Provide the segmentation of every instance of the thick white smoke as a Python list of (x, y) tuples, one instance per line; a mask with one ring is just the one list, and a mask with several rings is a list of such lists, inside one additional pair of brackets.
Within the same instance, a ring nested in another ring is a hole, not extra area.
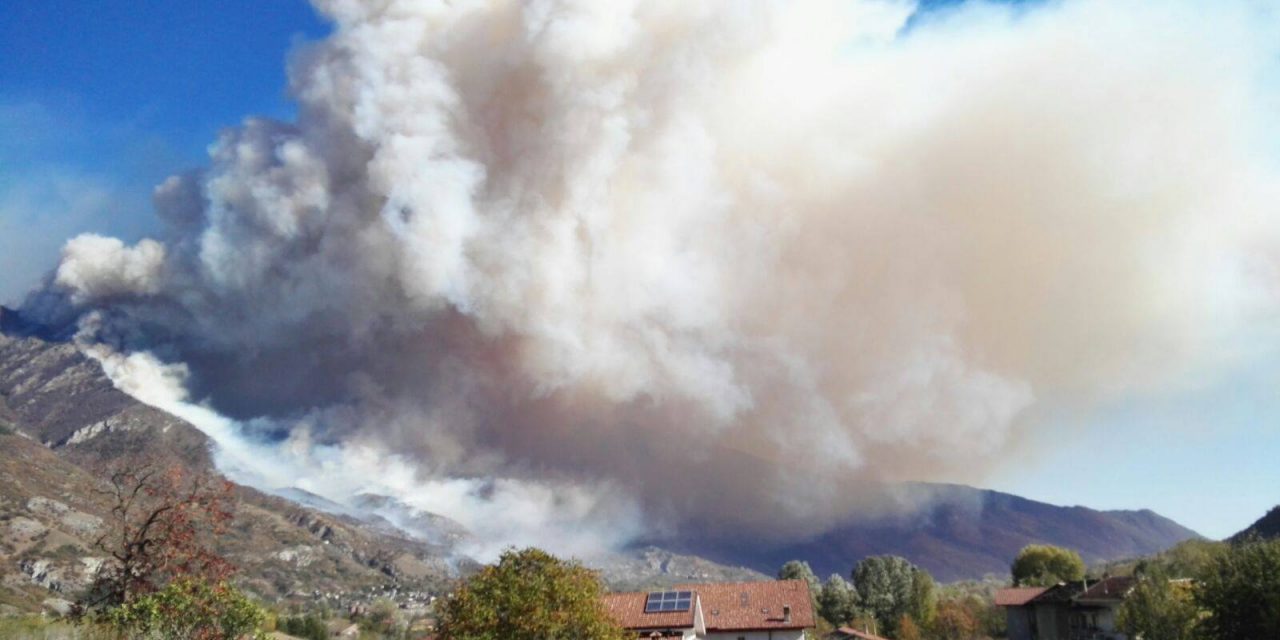
[[(273, 442), (252, 436), (252, 426), (228, 418), (207, 407), (190, 401), (184, 386), (189, 372), (184, 365), (164, 364), (148, 353), (121, 354), (101, 344), (83, 344), (84, 352), (101, 364), (106, 374), (120, 389), (142, 401), (189, 422), (210, 437), (215, 445), (215, 463), (222, 472), (242, 483), (276, 492), (296, 488), (326, 499), (353, 512), (368, 511), (360, 501), (369, 496), (393, 497), (410, 513), (451, 513), (470, 534), (458, 542), (456, 552), (484, 561), (493, 561), (507, 545), (532, 546), (581, 557), (601, 557), (645, 533), (636, 503), (629, 495), (610, 486), (581, 487), (572, 484), (503, 478), (423, 478), (418, 465), (374, 441), (351, 440), (336, 444), (313, 443), (306, 423), (295, 425), (287, 441)], [(410, 533), (424, 533), (410, 525)]]
[[(302, 426), (283, 444), (393, 451), (429, 490), (492, 479), (565, 495), (556, 513), (615, 513), (576, 505), (639, 504), (650, 535), (683, 527), (787, 536), (818, 529), (858, 508), (863, 481), (973, 477), (1007, 450), (1037, 403), (1082, 403), (1193, 382), (1232, 361), (1275, 320), (1276, 172), (1272, 162), (1274, 17), (1248, 2), (1077, 0), (1018, 10), (976, 4), (906, 26), (916, 7), (909, 1), (691, 2), (320, 0), (317, 7), (336, 22), (334, 35), (297, 53), (290, 68), (297, 123), (251, 119), (219, 138), (207, 169), (167, 180), (155, 193), (168, 236), (131, 247), (90, 235), (69, 242), (55, 284), (77, 308), (98, 310), (95, 339), (190, 367), (190, 393), (233, 417)], [(473, 523), (477, 502), (459, 499), (445, 513)]]

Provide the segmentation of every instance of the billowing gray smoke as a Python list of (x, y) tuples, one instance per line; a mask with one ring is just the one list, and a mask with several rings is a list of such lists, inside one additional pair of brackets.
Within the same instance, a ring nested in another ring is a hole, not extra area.
[(290, 77), (300, 113), (295, 124), (252, 119), (220, 136), (207, 168), (167, 180), (155, 192), (166, 235), (131, 246), (93, 235), (69, 241), (52, 287), (82, 312), (87, 336), (124, 353), (145, 351), (188, 368), (191, 397), (287, 440), (280, 446), (367, 446), (397, 452), (423, 480), (466, 480), (476, 500), (489, 500), (506, 482), (552, 488), (545, 504), (583, 516), (612, 518), (614, 503), (635, 503), (648, 533), (686, 529), (790, 536), (818, 529), (861, 508), (859, 485), (884, 479), (973, 479), (1038, 424), (1039, 411), (1191, 383), (1231, 362), (1275, 320), (1276, 172), (1271, 162), (1273, 19), (1249, 3), (1077, 0), (1022, 11), (977, 4), (905, 26), (915, 7), (907, 1), (747, 2), (318, 0), (336, 33), (294, 55)]

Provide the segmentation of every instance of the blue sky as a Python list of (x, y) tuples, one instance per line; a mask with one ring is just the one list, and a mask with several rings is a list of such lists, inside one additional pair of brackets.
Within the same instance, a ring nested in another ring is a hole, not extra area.
[(987, 479), (988, 487), (1058, 504), (1110, 509), (1150, 508), (1212, 538), (1225, 537), (1242, 529), (1280, 501), (1280, 431), (1276, 424), (1280, 410), (1275, 391), (1280, 378), (1273, 364), (1275, 357), (1262, 357), (1254, 365), (1239, 369), (1199, 389), (1168, 395), (1128, 399), (1088, 413), (1057, 417), (1055, 428), (1031, 430), (1034, 446)]
[(63, 240), (88, 230), (134, 240), (155, 228), (150, 206), (150, 189), (170, 174), (203, 163), (207, 147), (221, 128), (234, 125), (247, 115), (289, 117), (292, 112), (285, 90), (285, 58), (294, 42), (322, 37), (328, 29), (304, 0), (249, 1), (143, 0), (138, 2), (53, 0), (10, 4), (0, 17), (0, 198), (0, 303), (15, 303), (55, 260)]
[[(150, 203), (151, 188), (172, 173), (203, 163), (206, 148), (221, 128), (234, 125), (250, 114), (289, 118), (293, 112), (285, 91), (285, 59), (295, 43), (324, 36), (327, 27), (303, 0), (150, 0), (87, 3), (77, 0), (12, 3), (0, 16), (0, 300), (13, 305), (54, 262), (65, 239), (88, 230), (135, 240), (155, 229)], [(1106, 508), (1152, 508), (1210, 536), (1223, 537), (1247, 525), (1280, 500), (1280, 431), (1275, 424), (1280, 408), (1275, 389), (1279, 377), (1273, 365), (1252, 365), (1197, 389), (1166, 396), (1131, 398), (1085, 415), (1060, 416), (1061, 429), (1041, 430), (1035, 456), (1016, 457), (985, 483), (991, 487), (1050, 502)], [(945, 9), (961, 0), (933, 0), (928, 6)]]

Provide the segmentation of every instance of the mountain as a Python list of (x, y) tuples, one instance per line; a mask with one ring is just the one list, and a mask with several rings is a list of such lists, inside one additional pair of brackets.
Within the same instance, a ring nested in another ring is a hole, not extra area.
[[(148, 451), (198, 471), (214, 471), (208, 437), (181, 419), (143, 404), (115, 388), (96, 363), (86, 357), (59, 332), (44, 332), (0, 307), (0, 543), (0, 612), (64, 605), (88, 581), (97, 562), (92, 546), (110, 509), (101, 494), (103, 465), (131, 452)], [(1149, 511), (1120, 512), (1048, 505), (1011, 495), (959, 486), (919, 484), (906, 487), (931, 497), (928, 509), (873, 524), (849, 522), (812, 539), (785, 545), (701, 540), (661, 540), (661, 547), (644, 545), (592, 562), (611, 586), (626, 589), (655, 587), (683, 582), (752, 580), (771, 574), (793, 557), (808, 560), (818, 574), (847, 573), (860, 558), (874, 554), (899, 553), (946, 581), (1004, 573), (1019, 548), (1034, 541), (1075, 547), (1089, 562), (1150, 554), (1197, 534)], [(364, 495), (354, 505), (341, 505), (294, 488), (273, 496), (248, 487), (236, 486), (237, 506), (233, 529), (219, 540), (219, 550), (237, 564), (243, 585), (263, 598), (343, 606), (385, 593), (410, 602), (439, 593), (477, 564), (459, 552), (471, 534), (444, 516), (414, 510), (388, 496)]]
[(1245, 529), (1232, 536), (1230, 540), (1234, 542), (1253, 537), (1258, 537), (1264, 539), (1271, 539), (1280, 538), (1280, 505), (1268, 511), (1264, 516)]
[[(91, 543), (102, 533), (111, 507), (102, 491), (104, 466), (128, 454), (141, 451), (197, 472), (215, 472), (209, 438), (185, 421), (141, 403), (115, 388), (99, 367), (70, 343), (45, 338), (59, 336), (27, 323), (0, 306), (0, 613), (64, 608), (89, 581), (100, 561)], [(242, 586), (268, 600), (323, 604), (334, 610), (387, 595), (405, 604), (419, 603), (449, 589), (454, 580), (479, 565), (457, 550), (471, 535), (460, 524), (440, 515), (416, 511), (388, 496), (364, 495), (353, 505), (341, 505), (299, 489), (286, 489), (275, 495), (235, 485), (237, 504), (231, 528), (217, 540), (218, 551), (237, 565)], [(694, 580), (725, 581), (760, 577), (750, 570), (649, 548), (639, 548), (600, 560), (598, 567), (607, 583), (625, 586), (657, 586)]]
[(870, 523), (851, 521), (801, 543), (770, 545), (757, 542), (727, 542), (675, 545), (681, 552), (698, 554), (719, 562), (742, 565), (771, 573), (790, 559), (806, 560), (821, 579), (832, 573), (848, 576), (861, 557), (889, 554), (904, 556), (943, 582), (981, 578), (988, 574), (1007, 576), (1012, 559), (1023, 546), (1034, 543), (1047, 543), (1075, 549), (1088, 564), (1156, 553), (1187, 539), (1200, 538), (1197, 533), (1151, 511), (1100, 511), (1079, 506), (1061, 507), (1008, 494), (964, 486), (913, 483), (905, 487), (915, 494), (928, 497), (927, 505), (906, 515)]
[(614, 591), (642, 591), (666, 588), (679, 584), (718, 582), (743, 582), (765, 580), (776, 574), (776, 569), (762, 572), (745, 567), (722, 564), (694, 555), (680, 554), (654, 546), (642, 546), (603, 558), (593, 560), (591, 566), (600, 571), (603, 579)]
[[(104, 465), (126, 453), (141, 451), (198, 472), (213, 470), (209, 441), (201, 432), (176, 417), (147, 406), (114, 388), (96, 363), (83, 356), (73, 345), (0, 334), (0, 493), (0, 608), (27, 610), (62, 605), (90, 580), (99, 560), (91, 544), (103, 532), (110, 505), (101, 490)], [(390, 590), (414, 599), (442, 590), (457, 573), (446, 548), (421, 541), (385, 523), (316, 509), (243, 486), (232, 487), (237, 503), (231, 528), (217, 539), (218, 550), (239, 567), (244, 586), (265, 598), (324, 602), (339, 606)]]

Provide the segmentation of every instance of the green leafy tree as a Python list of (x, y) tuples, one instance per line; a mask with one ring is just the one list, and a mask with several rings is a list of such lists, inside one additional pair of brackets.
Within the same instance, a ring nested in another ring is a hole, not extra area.
[(137, 597), (126, 603), (106, 611), (101, 618), (104, 623), (123, 636), (136, 640), (239, 640), (243, 638), (256, 638), (265, 640), (266, 636), (261, 628), (266, 619), (266, 612), (238, 590), (224, 583), (212, 584), (197, 578), (176, 579), (161, 590)]
[(584, 638), (603, 640), (622, 640), (628, 637), (604, 609), (601, 599), (603, 588), (596, 573), (574, 562), (566, 562), (535, 548), (505, 551), (496, 565), (488, 566), (475, 575), (445, 600), (440, 612), (439, 639), (444, 640), (561, 640)]
[(906, 613), (920, 626), (929, 627), (932, 623), (937, 603), (936, 585), (934, 579), (924, 568), (915, 567), (912, 576), (912, 589)]
[(839, 575), (833, 573), (823, 585), (817, 598), (817, 610), (820, 616), (832, 625), (838, 627), (849, 622), (857, 615), (858, 594), (853, 585)]
[(1071, 550), (1051, 545), (1032, 545), (1024, 546), (1011, 565), (1012, 578), (1015, 586), (1048, 586), (1063, 582), (1083, 580), (1085, 572), (1085, 565), (1079, 554)]
[(1117, 624), (1129, 637), (1168, 640), (1192, 640), (1198, 637), (1196, 630), (1199, 615), (1187, 582), (1169, 580), (1162, 571), (1152, 571), (1143, 576), (1126, 598), (1118, 613)]
[(1227, 545), (1221, 542), (1205, 540), (1187, 540), (1150, 558), (1140, 560), (1133, 566), (1133, 574), (1140, 575), (1158, 572), (1169, 578), (1192, 578), (1208, 568), (1217, 555), (1225, 550)]
[(898, 627), (903, 616), (928, 615), (933, 605), (933, 581), (927, 572), (913, 565), (905, 559), (897, 556), (872, 556), (861, 561), (853, 571), (853, 583), (858, 594), (859, 606), (875, 619), (882, 635), (900, 634)]
[(1253, 540), (1234, 546), (1216, 556), (1200, 574), (1193, 593), (1195, 603), (1208, 614), (1199, 624), (1203, 635), (1212, 640), (1256, 640), (1280, 638), (1280, 540), (1265, 542)]
[(798, 560), (792, 560), (785, 563), (780, 569), (777, 576), (781, 580), (804, 580), (809, 586), (810, 594), (816, 597), (823, 587), (807, 562)]

